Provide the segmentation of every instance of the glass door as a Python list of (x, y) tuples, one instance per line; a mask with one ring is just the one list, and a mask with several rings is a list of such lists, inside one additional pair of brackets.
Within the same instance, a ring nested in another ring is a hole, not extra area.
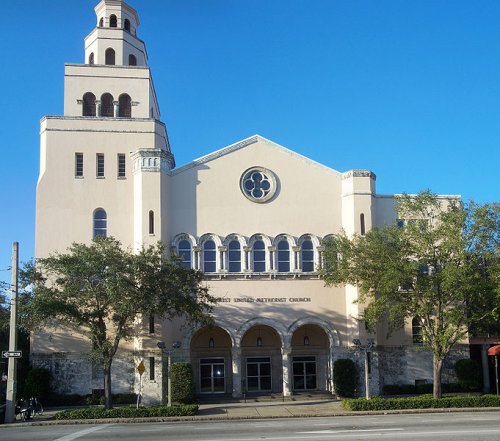
[(225, 393), (225, 366), (223, 358), (214, 358), (212, 359), (200, 359), (200, 393)]
[(272, 387), (271, 374), (271, 363), (269, 357), (258, 357), (256, 358), (248, 358), (246, 366), (247, 380), (247, 391), (250, 392), (271, 391)]
[(313, 356), (306, 357), (293, 357), (293, 390), (315, 390), (317, 387), (316, 364), (316, 358)]

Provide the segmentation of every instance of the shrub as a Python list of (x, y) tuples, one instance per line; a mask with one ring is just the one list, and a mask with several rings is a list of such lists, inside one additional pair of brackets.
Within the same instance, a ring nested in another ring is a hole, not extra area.
[(353, 397), (355, 393), (357, 380), (357, 374), (356, 367), (353, 361), (349, 359), (339, 359), (334, 362), (333, 371), (333, 382), (335, 393), (341, 397)]
[(456, 362), (455, 367), (455, 371), (458, 379), (458, 383), (464, 391), (476, 391), (481, 389), (482, 385), (482, 373), (481, 368), (479, 364), (476, 360), (468, 359), (461, 359)]
[(447, 408), (462, 408), (485, 407), (496, 407), (500, 406), (500, 396), (492, 395), (453, 396), (436, 399), (429, 395), (424, 396), (403, 398), (385, 398), (377, 397), (367, 400), (362, 398), (345, 400), (341, 403), (345, 410), (360, 411), (387, 410), (410, 409)]
[[(427, 384), (418, 384), (420, 385), (406, 384), (384, 385), (383, 390), (383, 395), (410, 395), (429, 394), (433, 392), (433, 386), (432, 382)], [(445, 393), (449, 393), (462, 392), (466, 391), (457, 383), (442, 383), (442, 391)]]
[(194, 382), (193, 378), (192, 367), (190, 363), (180, 362), (172, 364), (171, 369), (171, 377), (172, 393), (171, 398), (173, 402), (185, 404), (192, 403), (194, 402)]
[(115, 418), (130, 418), (153, 417), (193, 416), (197, 414), (198, 410), (198, 405), (193, 404), (189, 405), (178, 405), (170, 407), (164, 406), (138, 407), (120, 407), (107, 410), (102, 407), (98, 407), (86, 408), (67, 410), (60, 412), (55, 415), (55, 419), (59, 420), (78, 419), (92, 419)]
[(49, 370), (42, 368), (32, 368), (28, 373), (25, 383), (24, 394), (26, 398), (31, 397), (36, 397), (42, 400), (49, 396), (51, 392), (51, 374)]

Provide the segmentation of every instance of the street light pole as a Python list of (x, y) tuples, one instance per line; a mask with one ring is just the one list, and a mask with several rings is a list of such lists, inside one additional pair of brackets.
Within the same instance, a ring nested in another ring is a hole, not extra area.
[(353, 342), (354, 346), (361, 352), (364, 352), (365, 357), (364, 358), (364, 367), (365, 389), (365, 397), (368, 401), (370, 399), (369, 378), (369, 356), (368, 354), (375, 345), (374, 340), (375, 339), (369, 338), (364, 346), (359, 339), (354, 339)]
[(168, 368), (167, 375), (167, 406), (170, 407), (172, 406), (171, 381), (171, 357), (173, 352), (181, 347), (181, 342), (175, 341), (172, 345), (172, 349), (167, 350), (165, 342), (161, 341), (157, 343), (157, 347), (162, 351), (162, 353), (167, 355), (167, 370)]
[[(11, 299), (10, 322), (9, 345), (9, 351), (17, 351), (17, 305), (18, 283), (19, 248), (18, 242), (13, 243), (12, 264), (12, 280)], [(9, 357), (8, 360), (8, 372), (7, 387), (6, 406), (5, 423), (12, 423), (15, 419), (15, 408), (17, 381), (17, 358)]]

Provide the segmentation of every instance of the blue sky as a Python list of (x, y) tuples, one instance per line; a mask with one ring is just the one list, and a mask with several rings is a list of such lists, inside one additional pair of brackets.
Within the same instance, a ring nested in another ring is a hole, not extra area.
[[(129, 0), (138, 11), (141, 23), (137, 33), (146, 43), (160, 106), (178, 166), (256, 133), (337, 170), (370, 169), (377, 174), (377, 193), (413, 193), (428, 188), (437, 193), (456, 194), (482, 202), (499, 201), (500, 127), (500, 2), (496, 1), (279, 0)], [(83, 38), (95, 27), (94, 0), (3, 2), (2, 7), (3, 66), (0, 72), (3, 104), (0, 108), (0, 184), (0, 280), (9, 280), (12, 241), (19, 240), (22, 261), (33, 256), (36, 183), (39, 163), (39, 119), (45, 115), (63, 114), (63, 63), (83, 63)]]

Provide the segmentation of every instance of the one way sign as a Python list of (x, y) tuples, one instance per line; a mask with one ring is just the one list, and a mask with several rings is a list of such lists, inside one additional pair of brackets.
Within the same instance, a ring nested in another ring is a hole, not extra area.
[(2, 358), (21, 358), (22, 356), (22, 351), (2, 351)]

